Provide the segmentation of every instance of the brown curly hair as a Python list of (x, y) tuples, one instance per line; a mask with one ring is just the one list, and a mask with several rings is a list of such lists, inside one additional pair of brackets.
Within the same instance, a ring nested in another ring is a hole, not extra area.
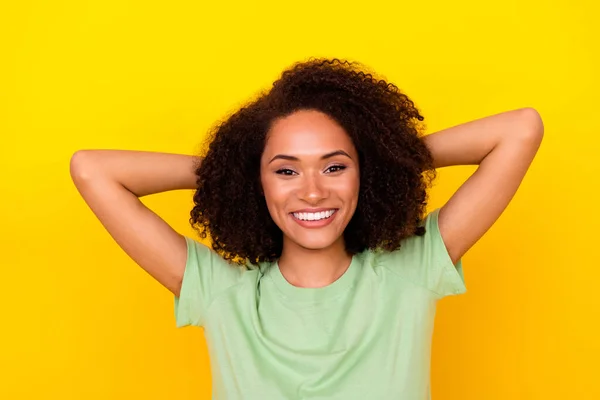
[(298, 110), (318, 110), (328, 115), (343, 127), (352, 140), (359, 156), (360, 184), (357, 208), (344, 233), (345, 246), (350, 255), (369, 249), (382, 249), (391, 251), (399, 248), (402, 240), (411, 235), (422, 235), (426, 232), (421, 225), (428, 199), (427, 190), (436, 176), (432, 155), (421, 138), (424, 128), (423, 117), (410, 99), (394, 85), (365, 72), (366, 68), (358, 63), (335, 59), (312, 59), (286, 69), (268, 92), (263, 92), (213, 128), (208, 148), (200, 165), (196, 171), (198, 186), (193, 198), (195, 205), (190, 214), (190, 223), (203, 239), (210, 235), (213, 249), (226, 259), (242, 263), (257, 264), (264, 261), (274, 261), (281, 256), (284, 235), (271, 218), (260, 186), (260, 161), (270, 127), (275, 119), (287, 116)]

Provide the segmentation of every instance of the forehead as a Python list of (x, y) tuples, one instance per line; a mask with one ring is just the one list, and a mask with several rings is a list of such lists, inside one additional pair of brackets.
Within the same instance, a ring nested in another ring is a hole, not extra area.
[(301, 110), (283, 118), (276, 120), (273, 124), (269, 132), (265, 148), (265, 153), (277, 153), (312, 154), (321, 153), (337, 149), (341, 149), (353, 152), (354, 148), (352, 141), (344, 129), (335, 121), (325, 114), (314, 110)]

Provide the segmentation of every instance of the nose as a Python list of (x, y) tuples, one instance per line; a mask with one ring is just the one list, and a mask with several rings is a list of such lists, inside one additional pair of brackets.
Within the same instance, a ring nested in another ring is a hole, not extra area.
[(306, 174), (302, 182), (302, 186), (299, 192), (300, 198), (305, 201), (312, 205), (315, 205), (328, 196), (328, 191), (326, 183), (324, 181), (325, 177), (320, 176), (320, 174)]

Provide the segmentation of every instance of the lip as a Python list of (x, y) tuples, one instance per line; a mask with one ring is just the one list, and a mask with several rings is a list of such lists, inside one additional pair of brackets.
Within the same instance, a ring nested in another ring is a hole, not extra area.
[(339, 209), (330, 207), (328, 208), (320, 207), (322, 208), (308, 208), (292, 211), (291, 213), (309, 212), (313, 213), (326, 211), (333, 210), (337, 211)]
[(321, 228), (326, 226), (330, 224), (334, 219), (338, 213), (338, 208), (315, 208), (313, 209), (306, 209), (295, 211), (293, 213), (306, 212), (319, 212), (331, 210), (334, 210), (334, 213), (330, 217), (326, 219), (316, 220), (308, 221), (310, 220), (302, 220), (298, 219), (291, 213), (289, 214), (290, 218), (294, 221), (299, 225), (305, 228)]

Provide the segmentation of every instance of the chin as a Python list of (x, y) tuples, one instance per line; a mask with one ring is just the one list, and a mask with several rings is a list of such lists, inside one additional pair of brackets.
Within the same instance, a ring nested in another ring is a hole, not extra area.
[(322, 250), (327, 248), (331, 246), (333, 244), (331, 243), (319, 243), (309, 242), (311, 243), (296, 242), (296, 244), (305, 249), (312, 250)]
[(320, 250), (328, 248), (337, 243), (340, 239), (339, 237), (331, 238), (324, 238), (314, 237), (301, 237), (303, 238), (295, 237), (290, 237), (291, 241), (297, 245), (303, 248), (311, 250)]

